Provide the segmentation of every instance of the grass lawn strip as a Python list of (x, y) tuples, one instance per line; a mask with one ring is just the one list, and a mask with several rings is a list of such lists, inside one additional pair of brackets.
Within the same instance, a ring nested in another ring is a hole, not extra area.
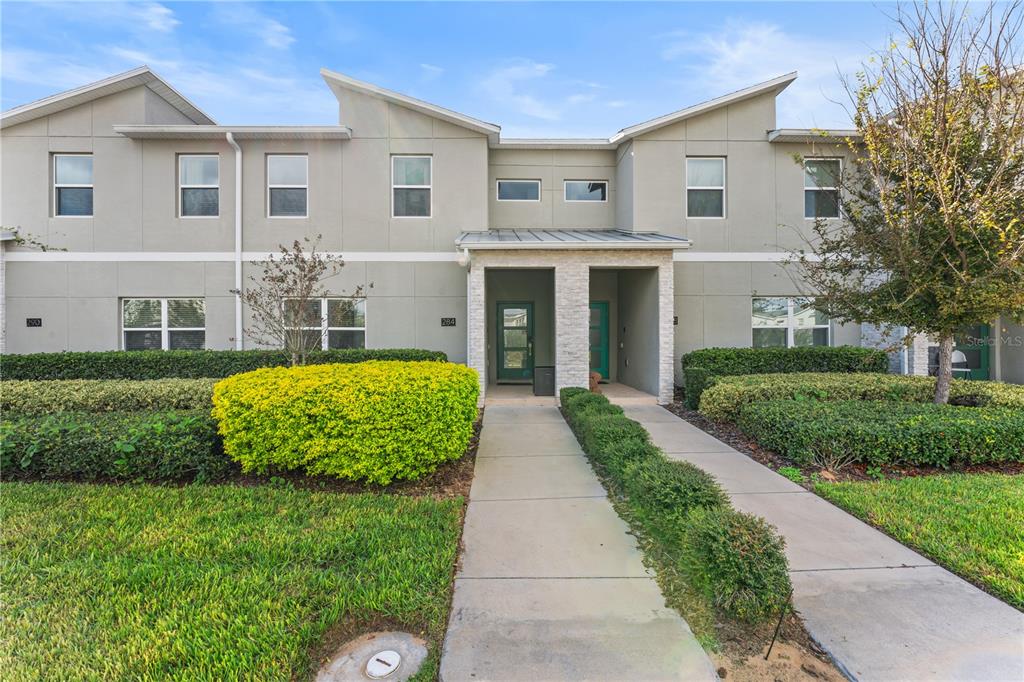
[(884, 531), (899, 541), (919, 551), (945, 567), (1024, 611), (1024, 475), (980, 474), (950, 474), (906, 478), (873, 482), (822, 483), (815, 486), (815, 491), (825, 498)]
[(0, 504), (3, 518), (0, 578), (4, 587), (3, 617), (0, 621), (0, 665), (6, 680), (172, 678), (278, 680), (308, 677), (319, 666), (325, 640), (361, 633), (365, 626), (387, 624), (423, 634), (431, 643), (431, 655), (416, 679), (434, 679), (449, 605), (464, 500), (385, 495), (350, 495), (273, 487), (197, 486), (95, 486), (75, 484), (3, 483)]

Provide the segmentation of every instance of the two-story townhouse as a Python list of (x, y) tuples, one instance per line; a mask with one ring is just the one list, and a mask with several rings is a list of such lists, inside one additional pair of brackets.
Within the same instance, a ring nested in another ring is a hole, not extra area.
[[(220, 126), (147, 68), (141, 68), (7, 111), (0, 120), (0, 224), (44, 243), (46, 251), (4, 241), (2, 306), (5, 352), (169, 348), (249, 349), (247, 310), (233, 290), (246, 286), (260, 259), (298, 238), (321, 236), (320, 248), (346, 259), (321, 306), (327, 347), (421, 347), (437, 349), (480, 370), (483, 391), (497, 383), (531, 383), (536, 368), (553, 367), (557, 386), (586, 385), (590, 371), (668, 401), (679, 378), (678, 358), (686, 351), (709, 346), (852, 344), (878, 341), (872, 330), (834, 323), (815, 311), (809, 294), (782, 265), (790, 249), (799, 248), (813, 218), (841, 219), (837, 192), (829, 181), (848, 157), (841, 136), (776, 128), (775, 98), (797, 75), (784, 76), (626, 129), (604, 139), (506, 139), (498, 126), (329, 71), (321, 73), (340, 103), (337, 126)], [(993, 378), (1024, 382), (1024, 329), (995, 319), (979, 342), (964, 351)], [(901, 367), (919, 373), (927, 371), (927, 360), (909, 355)]]

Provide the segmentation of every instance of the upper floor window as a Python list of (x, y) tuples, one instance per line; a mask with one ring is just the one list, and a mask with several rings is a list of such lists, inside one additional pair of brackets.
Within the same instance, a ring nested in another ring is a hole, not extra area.
[(430, 217), (432, 205), (432, 156), (392, 156), (392, 199), (393, 217)]
[(607, 201), (608, 182), (601, 180), (566, 180), (564, 184), (564, 200), (568, 202), (587, 201), (594, 201), (603, 202)]
[(540, 196), (541, 180), (503, 180), (499, 179), (497, 182), (497, 201), (526, 201), (535, 202), (540, 201)]
[(87, 217), (93, 215), (93, 158), (91, 154), (55, 154), (53, 158), (54, 164), (54, 215), (59, 216), (70, 216)]
[(365, 314), (366, 298), (323, 298), (315, 300), (307, 301), (305, 310), (299, 309), (297, 300), (285, 300), (285, 327), (290, 330), (301, 330), (306, 348), (319, 348), (323, 350), (351, 348), (364, 348), (366, 327)]
[(806, 159), (804, 165), (804, 206), (805, 218), (838, 218), (840, 214), (839, 201), (839, 183), (841, 175), (841, 159)]
[(308, 216), (308, 157), (304, 155), (287, 155), (276, 154), (267, 156), (268, 213), (270, 217), (304, 218)]
[(217, 217), (219, 213), (219, 155), (179, 155), (180, 217)]
[(687, 158), (686, 163), (687, 193), (687, 218), (724, 218), (725, 204), (725, 158)]
[(819, 346), (828, 346), (830, 342), (830, 326), (828, 316), (815, 308), (813, 299), (802, 297), (754, 297), (752, 303), (752, 344), (754, 348), (771, 347)]
[(122, 326), (123, 348), (127, 350), (201, 350), (205, 348), (205, 301), (200, 298), (139, 298), (122, 300)]

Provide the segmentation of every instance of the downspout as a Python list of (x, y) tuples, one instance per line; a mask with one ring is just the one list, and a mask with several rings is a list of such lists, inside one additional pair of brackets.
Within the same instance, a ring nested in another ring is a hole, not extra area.
[(235, 154), (235, 199), (234, 216), (235, 221), (234, 230), (234, 277), (235, 299), (235, 350), (243, 350), (242, 295), (242, 150), (235, 140), (232, 133), (228, 130), (226, 137), (227, 143), (233, 147)]

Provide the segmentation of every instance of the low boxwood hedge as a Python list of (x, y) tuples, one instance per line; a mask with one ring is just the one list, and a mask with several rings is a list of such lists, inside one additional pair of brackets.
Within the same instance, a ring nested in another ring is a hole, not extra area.
[(697, 350), (683, 355), (681, 361), (685, 384), (687, 405), (695, 410), (699, 406), (702, 392), (719, 377), (752, 374), (814, 372), (830, 372), (851, 373), (870, 372), (883, 373), (888, 370), (888, 355), (882, 350), (852, 346), (812, 346), (789, 348), (710, 348)]
[(476, 370), (453, 363), (374, 361), (353, 364), (313, 365), (262, 369), (225, 378), (214, 386), (213, 412), (224, 440), (225, 451), (248, 472), (301, 469), (306, 472), (387, 485), (393, 480), (417, 479), (435, 470), (439, 464), (460, 457), (467, 449), (477, 415), (478, 381)]
[[(169, 351), (119, 351), (42, 353), (18, 355), (6, 354), (0, 363), (0, 378), (8, 380), (107, 379), (145, 380), (167, 378), (221, 378), (266, 367), (290, 366), (290, 356), (283, 351), (275, 350), (207, 350), (201, 351), (173, 350)], [(353, 363), (374, 360), (430, 361), (444, 362), (448, 359), (443, 352), (418, 349), (342, 349), (310, 352), (306, 359), (306, 364)]]
[(560, 391), (562, 410), (582, 446), (611, 491), (622, 497), (630, 510), (629, 521), (658, 547), (657, 556), (670, 557), (669, 575), (681, 573), (691, 585), (731, 616), (753, 622), (763, 621), (777, 614), (789, 595), (790, 587), (783, 541), (765, 522), (731, 510), (724, 492), (710, 475), (689, 463), (669, 460), (651, 443), (645, 429), (602, 396), (573, 388)]
[[(717, 378), (712, 386), (705, 389), (700, 402), (700, 412), (709, 418), (719, 421), (735, 421), (743, 404), (761, 401), (789, 399), (812, 399), (822, 401), (851, 400), (881, 400), (926, 403), (934, 398), (935, 378), (881, 374), (839, 374), (803, 373), (799, 374), (765, 374)], [(953, 380), (951, 387), (951, 400), (961, 400), (988, 407), (1012, 407), (1024, 410), (1024, 386), (985, 381)]]
[(930, 404), (863, 400), (828, 402), (809, 400), (777, 400), (751, 403), (742, 406), (737, 423), (741, 430), (764, 446), (805, 465), (841, 461), (854, 461), (874, 465), (926, 465), (942, 467), (957, 465), (1024, 461), (1024, 410), (1012, 408), (980, 408)]
[(0, 427), (0, 470), (5, 478), (27, 478), (93, 480), (187, 480), (208, 481), (224, 477), (236, 468), (222, 452), (214, 423), (207, 410), (194, 411), (150, 411), (123, 413), (95, 413), (65, 412), (49, 415), (6, 416)]
[(217, 379), (159, 379), (143, 381), (123, 380), (82, 380), (14, 381), (5, 382), (0, 390), (0, 410), (6, 413), (25, 414), (48, 414), (66, 411), (99, 412), (166, 410), (209, 410), (212, 406), (212, 392)]

